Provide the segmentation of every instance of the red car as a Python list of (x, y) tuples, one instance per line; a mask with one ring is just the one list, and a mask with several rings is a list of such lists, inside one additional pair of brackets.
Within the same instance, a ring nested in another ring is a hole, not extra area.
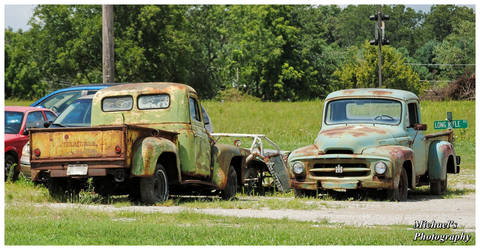
[(28, 142), (28, 128), (39, 128), (44, 127), (44, 123), (47, 121), (53, 121), (57, 116), (52, 110), (44, 108), (16, 106), (5, 106), (5, 181), (7, 179), (11, 166), (15, 164), (15, 169), (12, 177), (13, 181), (17, 178), (20, 170), (19, 160), (21, 156), (23, 146)]

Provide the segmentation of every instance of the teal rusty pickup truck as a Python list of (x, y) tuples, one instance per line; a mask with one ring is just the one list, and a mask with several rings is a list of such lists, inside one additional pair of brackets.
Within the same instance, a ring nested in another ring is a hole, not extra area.
[(408, 91), (389, 89), (349, 89), (333, 92), (326, 97), (324, 105), (322, 126), (313, 144), (295, 150), (288, 156), (288, 165), (291, 184), (296, 196), (314, 195), (323, 190), (343, 191), (359, 189), (366, 190), (385, 190), (390, 200), (401, 201), (407, 200), (408, 190), (423, 185), (430, 185), (431, 194), (445, 194), (447, 187), (447, 173), (459, 173), (460, 157), (455, 154), (452, 130), (427, 135), (423, 134), (427, 126), (422, 124), (419, 99), (416, 95)]
[[(60, 197), (64, 194), (76, 194), (84, 187), (90, 177), (95, 191), (104, 196), (119, 194), (128, 194), (133, 198), (147, 204), (165, 201), (170, 194), (196, 194), (219, 195), (224, 199), (234, 198), (239, 186), (245, 183), (245, 172), (251, 168), (265, 168), (270, 159), (281, 158), (280, 154), (270, 155), (263, 157), (248, 157), (255, 152), (233, 145), (219, 143), (209, 132), (205, 115), (201, 110), (200, 100), (195, 90), (187, 85), (175, 83), (157, 83), (135, 83), (112, 86), (98, 91), (93, 98), (91, 106), (91, 127), (65, 127), (32, 129), (30, 135), (30, 159), (32, 180), (46, 179), (50, 194), (54, 197)], [(285, 172), (285, 178), (288, 184), (288, 175), (285, 165), (280, 164)], [(90, 115), (89, 111), (72, 115)]]

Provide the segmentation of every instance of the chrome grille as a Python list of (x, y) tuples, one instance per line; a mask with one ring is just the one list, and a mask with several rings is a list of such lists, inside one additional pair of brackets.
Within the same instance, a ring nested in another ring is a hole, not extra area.
[(312, 176), (317, 177), (354, 177), (369, 176), (371, 169), (364, 163), (318, 163), (314, 164), (313, 168), (309, 171)]

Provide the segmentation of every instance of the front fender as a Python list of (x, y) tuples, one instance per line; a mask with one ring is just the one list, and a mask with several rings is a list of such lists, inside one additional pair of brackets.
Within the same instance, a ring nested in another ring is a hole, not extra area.
[(10, 152), (14, 152), (16, 157), (17, 155), (18, 157), (17, 152), (19, 152), (16, 147), (9, 145), (7, 146), (6, 146), (4, 151), (6, 152), (4, 153)]
[[(227, 183), (228, 173), (229, 168), (234, 157), (241, 157), (243, 156), (239, 148), (231, 145), (223, 144), (217, 144), (212, 147), (212, 154), (214, 166), (212, 180), (213, 184), (217, 186), (220, 190), (224, 189)], [(237, 176), (241, 175), (241, 173), (237, 173)]]
[(430, 144), (429, 150), (428, 161), (428, 171), (430, 180), (445, 180), (447, 171), (446, 171), (448, 159), (452, 155), (454, 160), (455, 158), (453, 145), (446, 141), (435, 141)]
[(177, 171), (179, 168), (178, 151), (176, 145), (171, 141), (167, 139), (159, 137), (146, 137), (138, 140), (134, 145), (133, 151), (134, 151), (133, 155), (131, 173), (134, 176), (152, 176), (154, 172), (156, 167), (157, 161), (162, 153), (168, 152), (176, 154), (177, 160)]
[(382, 156), (390, 159), (392, 165), (391, 169), (395, 187), (397, 185), (400, 179), (401, 169), (408, 160), (412, 164), (407, 166), (411, 169), (405, 169), (409, 175), (410, 179), (409, 183), (411, 183), (410, 187), (414, 187), (415, 180), (414, 157), (414, 151), (410, 148), (402, 146), (379, 146), (377, 147), (373, 147), (365, 149), (362, 153), (364, 155)]

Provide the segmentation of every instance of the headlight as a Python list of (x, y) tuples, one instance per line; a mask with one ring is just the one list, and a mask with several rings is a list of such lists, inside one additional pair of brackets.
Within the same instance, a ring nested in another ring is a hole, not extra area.
[(374, 168), (376, 173), (379, 174), (384, 174), (386, 172), (387, 166), (384, 162), (378, 162), (376, 163)]
[(27, 142), (24, 146), (22, 150), (22, 155), (20, 160), (21, 164), (28, 165), (30, 165), (30, 153), (29, 142)]
[(293, 163), (293, 172), (298, 175), (298, 174), (302, 174), (303, 173), (305, 168), (303, 163), (301, 162), (297, 162)]

